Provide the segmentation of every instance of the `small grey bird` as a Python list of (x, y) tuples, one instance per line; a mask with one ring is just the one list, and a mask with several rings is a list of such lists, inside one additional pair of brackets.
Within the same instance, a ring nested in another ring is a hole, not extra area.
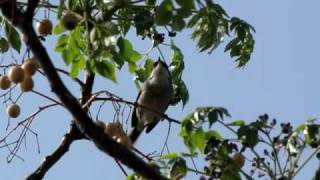
[[(173, 96), (173, 89), (171, 77), (167, 64), (159, 59), (158, 61), (154, 62), (153, 69), (149, 77), (143, 84), (139, 93), (137, 97), (136, 102), (143, 107), (138, 107), (134, 107), (132, 115), (132, 126), (133, 128), (130, 134), (130, 138), (133, 143), (135, 142), (143, 130), (146, 128), (146, 133), (149, 133), (157, 124), (163, 117), (163, 113), (165, 112), (168, 107)], [(148, 108), (142, 108), (146, 107)]]

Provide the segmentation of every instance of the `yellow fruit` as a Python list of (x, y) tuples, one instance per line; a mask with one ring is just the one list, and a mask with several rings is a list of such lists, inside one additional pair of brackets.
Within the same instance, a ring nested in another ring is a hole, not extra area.
[(5, 76), (1, 76), (0, 79), (0, 88), (3, 90), (5, 90), (9, 88), (11, 84), (11, 82), (8, 77), (9, 76), (3, 75)]
[(38, 65), (35, 59), (29, 59), (27, 60), (23, 63), (22, 68), (24, 71), (25, 75), (29, 76), (33, 76), (36, 72), (38, 68)]
[(236, 153), (235, 155), (234, 153), (233, 159), (237, 166), (237, 167), (242, 168), (244, 165), (245, 161), (245, 157), (240, 153)]
[(15, 118), (19, 116), (20, 114), (20, 107), (16, 104), (10, 104), (12, 105), (8, 106), (6, 110), (8, 115), (12, 118)]
[(23, 81), (24, 77), (24, 72), (22, 68), (18, 65), (17, 65), (13, 67), (9, 70), (8, 76), (11, 82), (18, 83)]
[(30, 76), (26, 76), (23, 81), (19, 83), (19, 86), (22, 92), (27, 92), (32, 90), (34, 86), (34, 83), (31, 77)]
[(37, 27), (36, 25), (39, 34), (43, 36), (47, 36), (47, 35), (52, 33), (53, 26), (51, 21), (49, 19), (45, 19), (37, 23)]
[(68, 12), (62, 17), (61, 22), (61, 24), (66, 28), (64, 29), (71, 30), (72, 30), (76, 27), (78, 23), (78, 19), (75, 14), (71, 13), (72, 12)]

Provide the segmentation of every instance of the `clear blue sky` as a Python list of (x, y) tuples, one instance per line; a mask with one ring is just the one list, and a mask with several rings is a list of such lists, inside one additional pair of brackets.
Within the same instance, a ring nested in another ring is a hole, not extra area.
[[(320, 37), (319, 32), (320, 2), (315, 0), (306, 1), (278, 0), (263, 1), (247, 0), (239, 1), (227, 0), (219, 2), (226, 10), (230, 16), (237, 16), (246, 20), (255, 27), (257, 33), (255, 34), (256, 46), (251, 60), (244, 69), (236, 69), (236, 64), (230, 59), (229, 55), (223, 52), (223, 47), (219, 48), (210, 55), (204, 54), (199, 54), (195, 47), (195, 43), (190, 40), (190, 31), (177, 35), (175, 44), (180, 47), (185, 56), (186, 70), (184, 74), (184, 79), (188, 86), (191, 96), (188, 104), (183, 111), (181, 106), (170, 107), (168, 111), (169, 116), (179, 119), (183, 117), (198, 106), (222, 106), (228, 109), (234, 119), (241, 119), (252, 122), (259, 114), (268, 113), (272, 118), (276, 118), (280, 121), (289, 121), (295, 124), (303, 123), (307, 118), (319, 116), (320, 99), (319, 72), (320, 62), (318, 58)], [(21, 179), (34, 170), (45, 156), (54, 150), (68, 127), (71, 117), (66, 112), (55, 109), (44, 112), (33, 123), (32, 128), (38, 132), (41, 148), (41, 153), (37, 155), (35, 142), (32, 136), (28, 136), (28, 148), (21, 147), (20, 155), (26, 160), (23, 162), (17, 159), (10, 164), (6, 164), (7, 150), (0, 149), (0, 170), (1, 178), (10, 180)], [(111, 158), (106, 156), (94, 147), (90, 142), (80, 141), (73, 144), (70, 150), (48, 173), (44, 179), (49, 180), (64, 179), (93, 180), (112, 179), (124, 179), (119, 169)], [(99, 78), (95, 90), (107, 89), (129, 100), (134, 101), (137, 91), (132, 81), (132, 76), (125, 72), (120, 72), (118, 76), (119, 83), (116, 85), (103, 78)], [(143, 135), (136, 146), (146, 153), (161, 149), (164, 141), (168, 124), (164, 121), (147, 137)], [(36, 110), (36, 105), (43, 105), (45, 101), (34, 102), (34, 95), (26, 94), (21, 101), (23, 108), (23, 115), (27, 115)], [(169, 147), (172, 151), (183, 150), (176, 134), (178, 128), (173, 128), (169, 142)], [(312, 163), (297, 177), (310, 179), (317, 165), (316, 161)], [(56, 39), (49, 39), (46, 44), (54, 62), (60, 66), (61, 57), (54, 54), (51, 49)], [(46, 80), (38, 75), (36, 89), (48, 92)], [(4, 133), (6, 120), (3, 108), (0, 109), (2, 120), (0, 124), (0, 135)], [(145, 50), (149, 47), (146, 43), (136, 43), (136, 49)], [(105, 121), (112, 120), (112, 114), (105, 109)], [(75, 95), (80, 94), (69, 81), (68, 86), (73, 89)], [(128, 39), (137, 41), (131, 34)], [(170, 54), (166, 52), (166, 57), (170, 58)], [(193, 179), (194, 176), (190, 176), (186, 179)]]

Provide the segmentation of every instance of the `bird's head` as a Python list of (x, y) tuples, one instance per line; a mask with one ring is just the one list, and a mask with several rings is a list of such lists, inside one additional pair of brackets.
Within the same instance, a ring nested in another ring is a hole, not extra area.
[(159, 60), (155, 62), (154, 61), (153, 68), (151, 76), (154, 77), (166, 77), (166, 78), (170, 77), (170, 72), (167, 64), (159, 58)]

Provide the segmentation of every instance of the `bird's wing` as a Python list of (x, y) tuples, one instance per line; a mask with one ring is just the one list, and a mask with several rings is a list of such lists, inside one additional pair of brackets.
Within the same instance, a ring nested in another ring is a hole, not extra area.
[(152, 123), (148, 124), (147, 128), (146, 129), (146, 133), (148, 133), (156, 126), (159, 121), (153, 121)]
[[(136, 127), (138, 122), (137, 116), (136, 112), (137, 108), (135, 105), (133, 109), (131, 122), (132, 124), (131, 125), (132, 127)], [(138, 94), (138, 95), (135, 102), (137, 103), (139, 98), (141, 94), (141, 90)]]

